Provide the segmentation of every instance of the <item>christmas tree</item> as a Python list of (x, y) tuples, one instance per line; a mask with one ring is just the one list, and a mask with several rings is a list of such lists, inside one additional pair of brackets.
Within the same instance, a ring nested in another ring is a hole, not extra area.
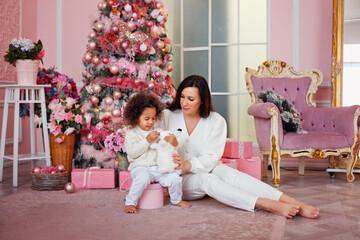
[(131, 95), (141, 91), (152, 93), (165, 103), (170, 102), (174, 95), (173, 81), (169, 74), (173, 68), (171, 64), (171, 43), (166, 34), (165, 24), (167, 16), (163, 3), (159, 0), (111, 0), (98, 2), (99, 17), (93, 22), (92, 29), (88, 36), (87, 50), (82, 58), (85, 69), (83, 76), (84, 87), (80, 90), (80, 101), (83, 105), (82, 110), (88, 126), (81, 131), (81, 138), (77, 147), (75, 162), (76, 167), (87, 167), (96, 165), (108, 168), (113, 167), (117, 168), (116, 155), (125, 155), (124, 142), (124, 137), (126, 130), (122, 116), (127, 101)]

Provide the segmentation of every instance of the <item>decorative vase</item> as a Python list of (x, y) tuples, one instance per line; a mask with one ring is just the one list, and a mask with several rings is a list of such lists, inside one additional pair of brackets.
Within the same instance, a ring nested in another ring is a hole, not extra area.
[(125, 154), (118, 152), (117, 155), (116, 160), (118, 163), (118, 171), (127, 171), (128, 169), (129, 163), (127, 159), (126, 154)]
[(16, 69), (17, 73), (18, 85), (36, 85), (37, 76), (39, 67), (40, 60), (34, 60), (26, 59), (24, 60), (17, 60), (16, 63)]
[[(53, 166), (58, 166), (56, 165), (61, 164), (65, 166), (65, 169), (68, 173), (71, 173), (73, 162), (73, 156), (75, 145), (75, 134), (55, 136), (51, 134), (49, 136), (50, 140), (51, 160)], [(64, 141), (62, 143), (58, 143), (55, 141), (57, 137), (64, 137)]]

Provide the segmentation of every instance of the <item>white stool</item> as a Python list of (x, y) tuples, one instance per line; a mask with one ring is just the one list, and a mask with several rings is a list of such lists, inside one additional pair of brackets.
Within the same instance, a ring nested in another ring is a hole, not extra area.
[[(49, 85), (0, 85), (1, 88), (6, 88), (5, 93), (5, 97), (3, 113), (3, 117), (1, 137), (0, 162), (0, 181), (2, 183), (4, 159), (13, 160), (13, 187), (17, 187), (18, 183), (18, 161), (25, 160), (46, 160), (46, 165), (50, 165), (50, 153), (48, 132), (47, 123), (45, 94), (44, 87), (52, 87)], [(22, 102), (30, 105), (30, 127), (31, 149), (31, 154), (18, 154), (19, 132), (19, 107)], [(43, 136), (45, 152), (35, 153), (35, 137), (34, 114), (34, 103), (40, 103), (41, 105), (42, 120), (43, 126)], [(9, 104), (14, 104), (14, 123), (13, 146), (13, 155), (9, 155), (5, 156), (5, 147), (7, 124)]]

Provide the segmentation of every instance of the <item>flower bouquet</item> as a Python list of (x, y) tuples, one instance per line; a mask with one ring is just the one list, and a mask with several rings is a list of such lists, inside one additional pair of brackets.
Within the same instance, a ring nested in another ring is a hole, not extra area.
[(105, 138), (104, 145), (106, 150), (112, 152), (116, 153), (115, 168), (116, 168), (120, 171), (127, 171), (128, 165), (128, 161), (126, 155), (126, 151), (124, 143), (125, 143), (125, 134), (127, 130), (128, 129), (124, 127), (117, 130), (117, 131), (110, 134)]
[(23, 60), (27, 59), (34, 60), (41, 60), (41, 62), (43, 57), (44, 57), (45, 51), (43, 50), (43, 46), (41, 41), (40, 40), (36, 43), (32, 42), (30, 39), (19, 37), (18, 38), (14, 38), (9, 45), (9, 49), (4, 57), (5, 61), (6, 61), (15, 66), (15, 62), (18, 60)]

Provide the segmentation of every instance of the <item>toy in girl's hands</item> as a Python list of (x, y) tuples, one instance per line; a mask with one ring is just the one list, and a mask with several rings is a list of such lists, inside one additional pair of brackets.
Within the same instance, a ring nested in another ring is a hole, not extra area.
[[(157, 151), (157, 160), (158, 172), (161, 173), (173, 172), (175, 171), (179, 173), (180, 175), (181, 170), (175, 170), (173, 169), (179, 165), (173, 162), (173, 154), (177, 152), (176, 147), (175, 147), (168, 142), (163, 139), (167, 136), (169, 136), (173, 133), (170, 131), (160, 131), (159, 139), (161, 139), (156, 143), (152, 143), (149, 147)], [(174, 133), (175, 137), (179, 137), (181, 133), (181, 129), (179, 129)]]

